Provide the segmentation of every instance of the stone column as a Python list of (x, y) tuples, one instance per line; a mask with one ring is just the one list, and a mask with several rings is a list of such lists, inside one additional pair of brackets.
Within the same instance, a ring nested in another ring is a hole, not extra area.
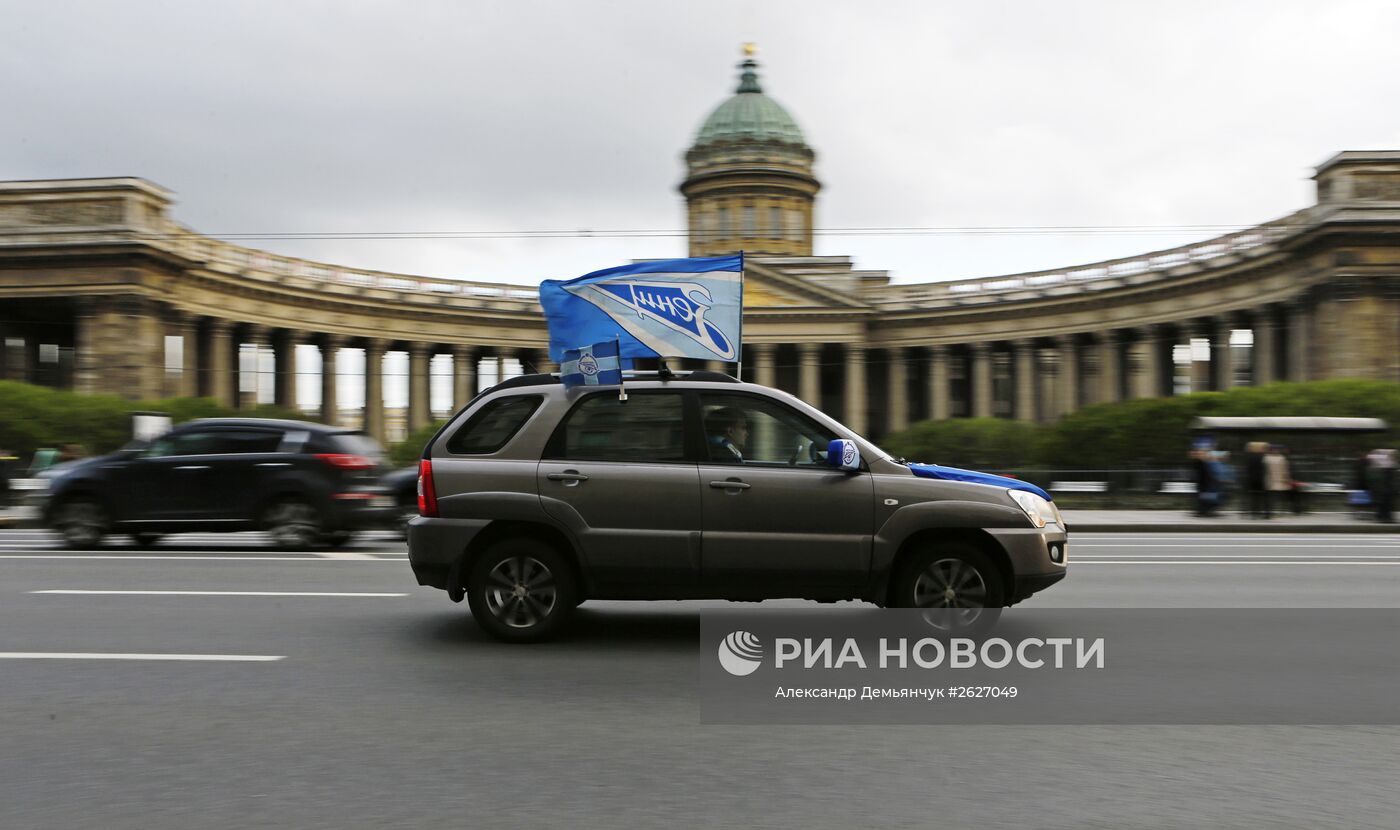
[(1039, 350), (1037, 361), (1039, 369), (1040, 403), (1038, 410), (1038, 419), (1043, 422), (1050, 421), (1062, 414), (1062, 405), (1059, 399), (1059, 375), (1060, 363), (1058, 350), (1052, 347)]
[(727, 364), (722, 361), (710, 360), (705, 362), (705, 370), (718, 373), (725, 374), (729, 372)]
[(1209, 339), (1211, 334), (1209, 324), (1198, 320), (1187, 323), (1183, 327), (1188, 339), (1188, 346), (1191, 358), (1189, 366), (1192, 392), (1208, 391), (1210, 387), (1210, 362), (1198, 360), (1194, 341), (1200, 339)]
[(844, 396), (844, 423), (856, 433), (863, 435), (867, 428), (866, 408), (868, 391), (866, 380), (866, 358), (864, 345), (851, 343), (846, 345), (846, 370)]
[[(80, 296), (75, 302), (74, 336), (75, 354), (74, 391), (84, 394), (96, 394), (102, 391), (102, 374), (103, 362), (99, 344), (102, 338), (103, 316), (99, 310), (97, 298)], [(5, 356), (7, 373), (11, 355), (7, 352)], [(19, 379), (6, 373), (6, 379)]]
[(364, 370), (364, 432), (382, 444), (385, 440), (385, 416), (383, 396), (383, 361), (386, 349), (386, 343), (383, 339), (366, 339), (364, 346), (365, 365)]
[(270, 333), (266, 326), (255, 324), (248, 324), (245, 328), (244, 342), (254, 345), (254, 350), (251, 361), (252, 387), (250, 391), (244, 391), (245, 380), (242, 376), (243, 369), (241, 359), (239, 366), (239, 408), (255, 408), (259, 401), (259, 395), (262, 355), (270, 349)]
[(1272, 307), (1266, 306), (1253, 312), (1252, 327), (1253, 338), (1252, 355), (1252, 371), (1251, 384), (1257, 386), (1272, 383), (1278, 379), (1277, 364), (1277, 342), (1276, 338), (1277, 328)]
[(1119, 348), (1121, 339), (1119, 331), (1109, 330), (1099, 333), (1099, 402), (1118, 402), (1121, 397), (1121, 365)]
[(414, 342), (409, 344), (409, 375), (408, 430), (412, 432), (427, 426), (431, 423), (429, 380), (431, 351), (428, 344)]
[(226, 407), (235, 407), (237, 400), (237, 390), (234, 366), (236, 345), (233, 338), (233, 322), (219, 318), (211, 318), (208, 325), (209, 333), (208, 345), (209, 351), (209, 384), (210, 396)]
[(1311, 314), (1311, 306), (1305, 297), (1296, 300), (1289, 304), (1287, 313), (1288, 319), (1288, 367), (1288, 380), (1297, 382), (1306, 381), (1311, 378), (1310, 364), (1311, 360), (1310, 330)]
[(972, 397), (973, 401), (972, 416), (980, 418), (993, 417), (993, 394), (991, 352), (991, 344), (987, 342), (971, 343), (972, 357)]
[(799, 397), (814, 407), (821, 408), (821, 369), (820, 362), (822, 345), (818, 343), (803, 342), (799, 346), (800, 375), (799, 380)]
[(936, 345), (929, 348), (928, 381), (928, 410), (932, 419), (936, 421), (944, 421), (949, 419), (951, 414), (950, 381), (948, 358), (948, 347), (944, 345)]
[(343, 343), (343, 338), (338, 335), (324, 334), (320, 345), (321, 357), (321, 419), (326, 425), (339, 426), (338, 381), (338, 352)]
[(200, 375), (199, 331), (196, 317), (181, 312), (175, 319), (176, 332), (182, 339), (182, 369), (179, 394), (186, 397), (196, 397), (200, 395), (201, 386)]
[(1036, 403), (1035, 346), (1033, 341), (1027, 340), (1013, 341), (1015, 386), (1014, 416), (1018, 421), (1031, 422), (1036, 420), (1037, 407)]
[(887, 351), (887, 403), (888, 413), (887, 424), (889, 433), (901, 432), (907, 429), (909, 424), (908, 377), (906, 358), (907, 354), (906, 349), (894, 348)]
[(297, 346), (302, 338), (301, 332), (291, 330), (284, 330), (274, 345), (274, 361), (275, 369), (274, 398), (277, 405), (282, 408), (295, 411), (299, 409), (298, 401)]
[(747, 348), (753, 362), (755, 374), (755, 381), (760, 385), (770, 387), (776, 387), (776, 372), (774, 364), (775, 345), (768, 343), (754, 343)]
[(1132, 348), (1132, 377), (1129, 388), (1132, 398), (1152, 398), (1160, 396), (1162, 387), (1161, 371), (1161, 336), (1156, 327), (1148, 326), (1139, 330), (1137, 339)]
[(1076, 335), (1062, 335), (1055, 338), (1059, 352), (1059, 411), (1061, 415), (1071, 414), (1080, 408), (1079, 355)]
[(1211, 356), (1213, 381), (1213, 388), (1219, 392), (1233, 388), (1235, 384), (1235, 367), (1234, 352), (1230, 343), (1233, 326), (1233, 318), (1227, 315), (1214, 318), (1211, 342)]
[(475, 346), (457, 345), (452, 347), (453, 369), (453, 411), (463, 408), (477, 393), (477, 350)]

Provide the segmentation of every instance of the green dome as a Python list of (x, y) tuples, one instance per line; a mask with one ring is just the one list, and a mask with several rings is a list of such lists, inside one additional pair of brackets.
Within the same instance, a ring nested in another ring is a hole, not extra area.
[(743, 71), (740, 84), (735, 95), (720, 105), (708, 118), (699, 131), (694, 146), (731, 141), (772, 141), (805, 146), (803, 135), (793, 118), (777, 103), (763, 94), (756, 75), (757, 63), (750, 58), (739, 65)]

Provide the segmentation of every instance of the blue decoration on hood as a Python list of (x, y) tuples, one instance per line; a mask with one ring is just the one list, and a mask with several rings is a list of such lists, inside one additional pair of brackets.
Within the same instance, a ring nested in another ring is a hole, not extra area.
[(1053, 499), (1048, 492), (1033, 484), (1017, 479), (981, 472), (930, 464), (911, 463), (907, 465), (916, 476), (933, 479), (960, 481), (972, 483), (983, 484), (1030, 492), (1049, 501)]

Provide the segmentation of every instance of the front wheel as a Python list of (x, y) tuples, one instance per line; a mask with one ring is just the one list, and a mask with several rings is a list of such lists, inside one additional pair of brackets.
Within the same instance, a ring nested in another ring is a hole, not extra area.
[(580, 601), (576, 581), (566, 559), (553, 548), (532, 538), (501, 540), (480, 556), (472, 569), (468, 583), (467, 596), (472, 613), (480, 626), (493, 637), (508, 642), (534, 642), (547, 639), (557, 634)]
[(68, 547), (73, 548), (95, 547), (101, 543), (109, 528), (109, 521), (106, 511), (94, 500), (87, 498), (73, 498), (62, 503), (55, 510), (52, 524)]
[(133, 541), (138, 547), (147, 548), (156, 544), (163, 536), (163, 534), (144, 531), (131, 534)]
[(933, 627), (944, 631), (978, 632), (990, 629), (999, 618), (1004, 603), (1005, 589), (1001, 575), (986, 555), (973, 545), (961, 542), (934, 543), (906, 560), (896, 575), (892, 585), (890, 606), (896, 607), (928, 609), (924, 619)]

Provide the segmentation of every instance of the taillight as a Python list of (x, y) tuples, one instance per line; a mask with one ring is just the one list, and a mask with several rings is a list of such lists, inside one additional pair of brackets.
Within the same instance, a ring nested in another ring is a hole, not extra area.
[(426, 517), (438, 517), (438, 506), (430, 459), (421, 459), (419, 466), (418, 489), (418, 510), (420, 515)]
[(315, 455), (318, 459), (335, 467), (347, 470), (358, 471), (373, 469), (375, 465), (372, 460), (364, 456), (354, 454), (332, 453), (323, 453)]

